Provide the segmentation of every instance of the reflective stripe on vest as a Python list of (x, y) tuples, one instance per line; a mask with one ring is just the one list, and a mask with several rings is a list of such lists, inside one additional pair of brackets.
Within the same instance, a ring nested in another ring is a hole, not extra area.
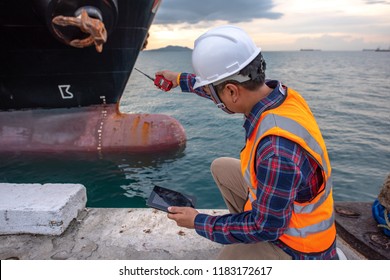
[(326, 220), (324, 220), (317, 224), (297, 229), (295, 228), (289, 228), (283, 233), (296, 237), (301, 237), (305, 238), (306, 237), (310, 234), (316, 233), (320, 231), (323, 231), (328, 229), (333, 225), (334, 219), (334, 214), (331, 215), (333, 216)]

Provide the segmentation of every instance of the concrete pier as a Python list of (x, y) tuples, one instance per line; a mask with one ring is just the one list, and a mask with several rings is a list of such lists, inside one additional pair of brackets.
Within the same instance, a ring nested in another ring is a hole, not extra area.
[(70, 223), (86, 205), (87, 200), (85, 186), (78, 184), (0, 184), (0, 234), (16, 234), (25, 233), (51, 235), (59, 235), (63, 233)]
[[(215, 259), (221, 246), (197, 235), (194, 230), (190, 230), (177, 227), (175, 222), (168, 219), (165, 213), (154, 209), (94, 208), (85, 208), (86, 202), (86, 191), (84, 186), (77, 184), (0, 184), (0, 259), (127, 259)], [(226, 210), (205, 210), (201, 212), (213, 214), (224, 214)]]
[[(159, 259), (168, 260), (202, 260), (215, 259), (223, 245), (217, 244), (197, 235), (195, 231), (178, 227), (174, 221), (169, 220), (164, 212), (148, 208), (143, 209), (117, 208), (84, 208), (81, 210), (77, 210), (78, 214), (74, 216), (68, 227), (59, 235), (49, 235), (43, 232), (37, 233), (27, 233), (25, 228), (18, 234), (13, 230), (11, 235), (6, 227), (11, 225), (3, 223), (0, 224), (0, 259), (47, 260), (63, 260), (67, 259), (82, 260), (125, 260)], [(365, 259), (342, 240), (338, 238), (338, 244), (348, 259)], [(198, 211), (205, 213), (219, 215), (225, 214), (228, 210), (216, 210), (207, 209)], [(37, 191), (34, 195), (50, 196), (42, 187), (41, 191)], [(2, 209), (2, 220), (4, 217), (3, 194), (0, 193)], [(57, 214), (60, 221), (65, 213), (60, 214), (60, 207)], [(82, 191), (75, 196), (83, 197)], [(6, 200), (16, 200), (8, 196)]]
[[(61, 236), (36, 235), (32, 234), (6, 235), (0, 236), (0, 259), (25, 259), (29, 260), (38, 259), (44, 260), (51, 259), (57, 260), (68, 259), (82, 260), (87, 259), (94, 260), (103, 259), (107, 260), (138, 259), (215, 259), (220, 249), (221, 245), (212, 242), (196, 234), (194, 230), (190, 230), (177, 227), (175, 223), (166, 217), (166, 213), (152, 209), (124, 209), (95, 208), (91, 209), (84, 209)], [(218, 214), (224, 211), (207, 210), (205, 212)]]

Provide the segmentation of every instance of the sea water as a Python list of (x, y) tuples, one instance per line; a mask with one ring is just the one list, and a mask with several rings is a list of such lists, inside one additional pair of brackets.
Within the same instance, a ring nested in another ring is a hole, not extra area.
[[(197, 208), (224, 208), (224, 203), (210, 173), (210, 164), (216, 158), (225, 156), (238, 158), (244, 143), (243, 115), (229, 115), (216, 108), (213, 102), (191, 93), (181, 93), (179, 89), (174, 89), (167, 93), (160, 91), (154, 87), (153, 83), (140, 73), (133, 71), (122, 98), (120, 110), (125, 113), (156, 113), (169, 115), (177, 119), (184, 127), (188, 139), (184, 151), (168, 155), (123, 156), (119, 155), (115, 158), (93, 157), (80, 155), (66, 158), (60, 155), (43, 155), (31, 157), (24, 155), (16, 155), (0, 158), (0, 182), (23, 183), (81, 183), (87, 187), (88, 207), (145, 207), (146, 200), (154, 184), (191, 194), (197, 196)], [(267, 78), (280, 80), (288, 86), (298, 91), (307, 101), (318, 122), (327, 146), (333, 171), (334, 197), (336, 201), (374, 201), (390, 169), (390, 53), (364, 52), (290, 51), (292, 52), (263, 52), (267, 65)], [(190, 51), (169, 52), (165, 51), (143, 51), (138, 58), (136, 67), (153, 76), (156, 71), (166, 69), (181, 72), (192, 72)]]

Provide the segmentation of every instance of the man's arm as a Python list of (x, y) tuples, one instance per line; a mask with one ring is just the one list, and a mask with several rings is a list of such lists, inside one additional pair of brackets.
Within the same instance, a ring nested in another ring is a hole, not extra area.
[(200, 96), (211, 100), (211, 98), (207, 93), (201, 89), (203, 88), (192, 88), (195, 83), (195, 75), (190, 73), (183, 73), (175, 72), (168, 70), (164, 70), (162, 71), (156, 72), (156, 75), (160, 75), (164, 76), (164, 78), (172, 82), (173, 84), (173, 88), (180, 86), (182, 92), (191, 92), (196, 94)]

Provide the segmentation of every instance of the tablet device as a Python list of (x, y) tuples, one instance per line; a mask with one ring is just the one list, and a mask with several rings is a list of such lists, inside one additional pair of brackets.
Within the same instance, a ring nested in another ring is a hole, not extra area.
[(158, 209), (163, 211), (168, 212), (168, 206), (176, 206), (191, 207), (195, 208), (196, 198), (193, 196), (185, 194), (172, 190), (158, 186), (154, 186), (153, 190), (148, 199), (146, 204), (150, 207)]

